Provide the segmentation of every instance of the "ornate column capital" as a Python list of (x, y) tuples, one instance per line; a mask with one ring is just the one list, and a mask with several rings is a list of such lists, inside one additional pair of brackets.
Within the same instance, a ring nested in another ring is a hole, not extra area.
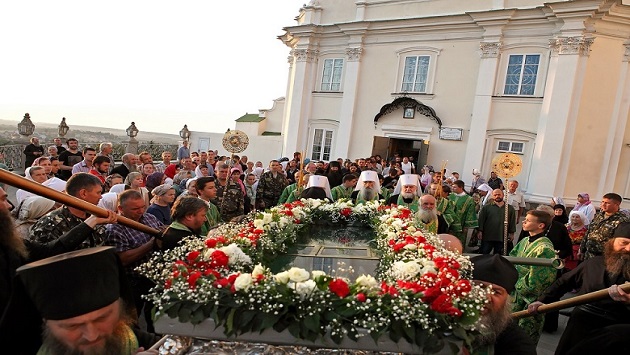
[(624, 45), (624, 49), (623, 62), (630, 62), (630, 42), (626, 42), (622, 45)]
[(497, 58), (499, 55), (501, 50), (502, 44), (501, 42), (481, 42), (480, 45), (481, 54), (481, 58)]
[(291, 51), (292, 56), (294, 57), (297, 62), (312, 62), (317, 56), (319, 52), (318, 50), (308, 49), (295, 49)]
[(586, 38), (582, 36), (575, 36), (573, 37), (560, 37), (550, 40), (550, 46), (553, 55), (573, 55), (588, 56), (590, 51), (590, 47), (594, 40), (593, 38)]
[(360, 58), (363, 51), (363, 49), (359, 47), (351, 47), (345, 49), (345, 53), (347, 58), (347, 61), (360, 61)]

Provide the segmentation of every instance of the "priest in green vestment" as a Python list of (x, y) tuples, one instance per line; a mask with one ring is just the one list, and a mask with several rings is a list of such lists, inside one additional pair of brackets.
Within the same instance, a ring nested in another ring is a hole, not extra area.
[(477, 217), (475, 207), (475, 203), (472, 197), (467, 194), (464, 189), (465, 186), (464, 182), (460, 180), (456, 180), (451, 186), (452, 192), (448, 198), (453, 204), (455, 214), (454, 215), (455, 218), (453, 222), (450, 226), (450, 232), (459, 238), (463, 245), (466, 245), (466, 240), (468, 229), (478, 227)]

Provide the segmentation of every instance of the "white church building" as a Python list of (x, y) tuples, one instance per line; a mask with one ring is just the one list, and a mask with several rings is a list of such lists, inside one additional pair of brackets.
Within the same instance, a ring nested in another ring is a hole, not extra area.
[[(266, 132), (282, 140), (281, 156), (292, 156), (293, 151), (305, 151), (308, 158), (328, 161), (340, 157), (353, 159), (378, 154), (389, 158), (395, 153), (415, 156), (420, 165), (426, 163), (458, 172), (469, 184), (472, 168), (479, 169), (486, 178), (490, 175), (492, 159), (503, 152), (517, 153), (523, 161), (522, 171), (515, 177), (530, 201), (548, 203), (551, 196), (562, 196), (572, 205), (579, 192), (588, 192), (595, 201), (608, 192), (616, 192), (630, 200), (630, 134), (628, 125), (630, 89), (630, 7), (621, 0), (474, 0), (315, 0), (301, 9), (295, 26), (286, 27), (281, 39), (290, 49), (288, 82), (286, 96), (275, 101), (272, 109), (260, 111), (258, 122), (237, 122), (236, 128), (247, 124), (249, 131)], [(252, 126), (274, 127), (272, 131)]]

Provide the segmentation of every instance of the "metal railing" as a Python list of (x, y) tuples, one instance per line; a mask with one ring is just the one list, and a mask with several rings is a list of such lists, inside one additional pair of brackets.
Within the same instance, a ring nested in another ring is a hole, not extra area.
[[(26, 144), (0, 145), (0, 153), (4, 156), (0, 159), (0, 163), (5, 163), (10, 170), (24, 168), (25, 156), (23, 153)], [(160, 162), (162, 152), (167, 151), (171, 152), (173, 157), (176, 157), (178, 148), (178, 144), (139, 142), (138, 145), (138, 151), (133, 153), (138, 153), (146, 151), (152, 155), (154, 162)], [(112, 142), (113, 149), (112, 155), (116, 161), (120, 161), (123, 154), (125, 154), (128, 144), (127, 142)], [(102, 142), (87, 142), (83, 143), (80, 143), (80, 149), (87, 147), (92, 147), (98, 151), (99, 147)]]

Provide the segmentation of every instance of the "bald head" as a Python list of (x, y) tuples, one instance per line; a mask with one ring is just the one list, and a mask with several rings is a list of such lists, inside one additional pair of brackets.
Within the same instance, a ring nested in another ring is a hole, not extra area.
[(427, 194), (428, 195), (423, 195), (420, 200), (421, 204), (421, 208), (424, 210), (432, 210), (434, 209), (436, 204), (436, 200), (434, 196)]
[(446, 249), (450, 251), (456, 252), (461, 254), (463, 250), (463, 246), (460, 240), (456, 237), (452, 235), (448, 234), (438, 234), (438, 236), (442, 242), (443, 242)]

